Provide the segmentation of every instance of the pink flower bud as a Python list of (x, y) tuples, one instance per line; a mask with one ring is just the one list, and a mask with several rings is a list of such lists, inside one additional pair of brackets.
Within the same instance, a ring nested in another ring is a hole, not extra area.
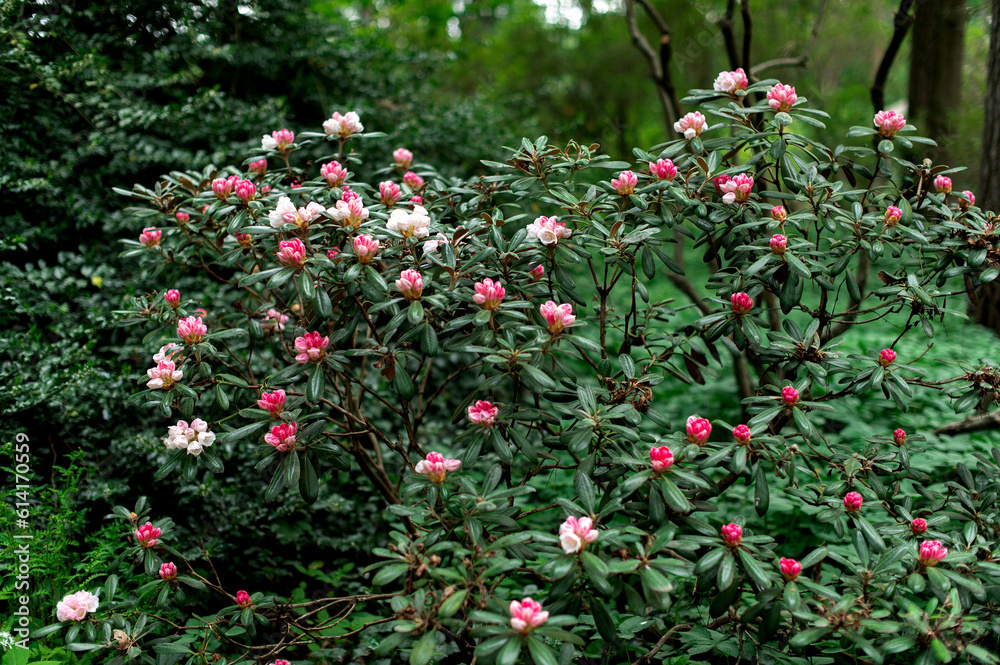
[(277, 149), (284, 150), (293, 144), (295, 137), (294, 133), (284, 127), (283, 129), (272, 132), (272, 137), (276, 144)]
[(496, 420), (500, 408), (494, 405), (489, 401), (483, 400), (479, 400), (468, 407), (467, 414), (469, 419), (472, 423), (480, 425), (485, 428), (493, 426)]
[(714, 90), (735, 96), (736, 91), (741, 90), (745, 90), (749, 82), (746, 74), (742, 68), (739, 68), (734, 71), (724, 71), (719, 73), (714, 83)]
[(265, 442), (272, 446), (282, 453), (295, 448), (297, 429), (297, 422), (287, 422), (273, 426), (270, 432), (265, 435)]
[(327, 250), (327, 256), (331, 261), (335, 261), (341, 253), (340, 249), (336, 247)]
[(338, 112), (334, 112), (330, 118), (322, 124), (326, 134), (330, 136), (336, 136), (343, 140), (354, 134), (362, 132), (364, 128), (357, 113), (352, 111), (342, 115)]
[(167, 562), (160, 565), (159, 574), (161, 579), (168, 582), (174, 580), (177, 575), (177, 568), (175, 564), (171, 562)]
[(894, 443), (899, 446), (904, 445), (907, 439), (907, 434), (902, 428), (898, 428), (892, 433)]
[(557, 217), (553, 216), (551, 217), (539, 216), (530, 224), (526, 227), (527, 235), (527, 239), (536, 239), (546, 246), (554, 246), (561, 238), (569, 238), (572, 234), (572, 230), (568, 228), (564, 222), (559, 222)]
[(412, 162), (413, 156), (412, 152), (404, 148), (398, 148), (393, 153), (393, 158), (397, 167), (404, 169), (409, 168)]
[(890, 139), (905, 127), (906, 122), (904, 116), (894, 111), (888, 111), (882, 110), (877, 113), (874, 118), (874, 123), (883, 138)]
[(737, 547), (742, 541), (742, 527), (735, 523), (730, 523), (722, 527), (721, 531), (722, 537), (726, 545), (733, 548)]
[(341, 200), (348, 202), (355, 199), (360, 199), (360, 194), (352, 190), (349, 185), (345, 185), (342, 187)]
[(165, 292), (164, 298), (167, 303), (173, 308), (177, 308), (179, 304), (180, 298), (180, 294), (179, 290), (175, 289), (171, 289)]
[(576, 318), (572, 310), (572, 305), (567, 303), (559, 305), (550, 300), (540, 306), (540, 313), (547, 322), (548, 330), (552, 335), (556, 335), (560, 333), (567, 327), (575, 323)]
[(917, 518), (911, 521), (910, 530), (913, 535), (920, 535), (925, 534), (928, 528), (928, 525), (925, 519), (921, 518)]
[(750, 443), (752, 434), (750, 428), (744, 424), (740, 424), (733, 428), (732, 434), (735, 441), (742, 445), (746, 445)]
[(748, 294), (741, 292), (731, 295), (731, 307), (733, 312), (739, 317), (743, 316), (750, 312), (753, 306), (753, 299)]
[(366, 234), (360, 234), (354, 238), (353, 245), (355, 254), (359, 262), (363, 264), (369, 264), (377, 253), (380, 245), (379, 241)]
[(190, 316), (178, 321), (177, 334), (186, 344), (196, 344), (202, 340), (207, 331), (207, 327), (203, 322), (201, 317)]
[(725, 174), (721, 174), (711, 178), (711, 181), (716, 192), (721, 197), (724, 193), (723, 186), (727, 184), (731, 179), (729, 175)]
[(650, 173), (658, 180), (663, 180), (672, 181), (676, 176), (678, 172), (677, 168), (670, 159), (658, 159), (656, 163), (649, 162)]
[(264, 322), (264, 326), (269, 329), (275, 329), (279, 331), (283, 331), (286, 323), (290, 317), (273, 308), (271, 308), (266, 311)]
[(252, 237), (248, 234), (238, 232), (234, 232), (234, 236), (237, 242), (242, 248), (247, 249), (251, 248), (253, 245)]
[(538, 282), (544, 277), (545, 273), (545, 267), (541, 264), (536, 264), (529, 272), (532, 282)]
[(329, 344), (329, 337), (315, 331), (313, 332), (308, 332), (304, 335), (295, 339), (294, 345), (294, 349), (297, 353), (295, 360), (301, 364), (309, 362), (319, 362), (324, 356)]
[(918, 558), (920, 563), (926, 566), (935, 566), (947, 556), (948, 549), (944, 547), (940, 541), (934, 540), (925, 541), (920, 545)]
[(526, 634), (534, 628), (544, 625), (549, 617), (549, 612), (543, 611), (541, 604), (533, 600), (529, 596), (520, 601), (512, 601), (510, 605), (510, 611), (511, 617), (510, 624), (512, 628), (522, 634)]
[(505, 289), (499, 279), (495, 282), (488, 278), (474, 284), (475, 293), (473, 296), (473, 302), (479, 305), (486, 310), (497, 310), (505, 297)]
[(559, 527), (560, 544), (566, 554), (572, 554), (580, 552), (589, 544), (597, 540), (599, 533), (593, 526), (593, 520), (588, 517), (577, 518), (570, 515)]
[(327, 213), (335, 220), (340, 222), (346, 228), (357, 229), (370, 215), (369, 210), (365, 207), (361, 198), (355, 192), (346, 190), (346, 185), (342, 199), (337, 202), (335, 206), (327, 209)]
[(400, 276), (395, 283), (397, 287), (406, 299), (413, 301), (421, 298), (423, 286), (422, 275), (417, 271), (412, 269), (408, 269), (401, 272)]
[(340, 187), (346, 180), (348, 173), (346, 169), (337, 161), (333, 161), (326, 164), (322, 165), (320, 171), (321, 175), (331, 187)]
[(251, 606), (252, 602), (250, 596), (247, 592), (243, 590), (239, 590), (236, 595), (236, 602), (239, 607), (245, 609)]
[(240, 201), (245, 202), (251, 201), (255, 198), (257, 190), (256, 185), (252, 182), (248, 180), (241, 180), (236, 183), (234, 190), (237, 197)]
[(156, 368), (151, 368), (147, 370), (147, 376), (150, 380), (146, 384), (149, 389), (157, 390), (158, 389), (168, 390), (178, 381), (184, 376), (182, 370), (177, 369), (174, 360), (162, 356), (157, 360), (158, 364)]
[(161, 529), (153, 527), (152, 522), (148, 522), (138, 528), (134, 533), (136, 539), (141, 548), (148, 549), (156, 545), (161, 534)]
[(780, 255), (785, 253), (787, 246), (787, 239), (784, 235), (776, 234), (771, 237), (769, 244), (772, 251), (773, 252)]
[(663, 472), (669, 470), (674, 463), (674, 456), (668, 446), (650, 447), (649, 453), (652, 469), (657, 472)]
[(278, 389), (270, 393), (266, 392), (262, 393), (261, 398), (257, 401), (257, 405), (260, 409), (268, 411), (275, 418), (280, 415), (284, 409), (287, 398), (284, 390)]
[(781, 395), (782, 400), (785, 405), (790, 407), (796, 405), (799, 399), (799, 392), (793, 387), (789, 385), (782, 388)]
[(392, 207), (400, 200), (402, 193), (398, 185), (397, 185), (391, 181), (384, 181), (379, 184), (380, 198), (381, 202), (387, 207)]
[(725, 181), (718, 184), (716, 188), (723, 193), (722, 201), (727, 204), (741, 204), (747, 201), (750, 196), (754, 182), (753, 177), (747, 174), (740, 173)]
[(863, 501), (862, 496), (857, 492), (852, 491), (845, 495), (843, 502), (846, 512), (853, 514), (858, 512), (861, 508)]
[(786, 581), (794, 581), (801, 573), (801, 565), (797, 560), (782, 557), (779, 562), (781, 573)]
[(961, 194), (965, 197), (959, 201), (960, 207), (967, 208), (975, 205), (976, 198), (973, 192), (969, 190), (963, 190)]
[(424, 185), (424, 181), (422, 177), (411, 171), (408, 171), (404, 174), (403, 181), (411, 190), (416, 191), (420, 189)]
[(693, 112), (685, 115), (674, 124), (674, 129), (678, 134), (682, 134), (686, 140), (690, 140), (701, 135), (707, 126), (707, 122), (704, 116), (699, 112)]
[(175, 215), (175, 217), (179, 224), (184, 225), (189, 221), (190, 217), (188, 213), (182, 211), (178, 211)]
[(611, 184), (615, 190), (619, 195), (626, 196), (633, 194), (638, 181), (636, 176), (631, 170), (627, 170), (620, 173), (618, 177), (611, 180)]
[(696, 415), (692, 415), (687, 418), (686, 425), (686, 438), (688, 442), (701, 446), (707, 441), (711, 433), (712, 427), (710, 421)]
[(883, 215), (883, 222), (886, 227), (891, 227), (897, 225), (902, 216), (902, 210), (895, 206), (888, 206)]
[(461, 465), (460, 460), (454, 459), (447, 459), (441, 453), (435, 452), (429, 452), (425, 459), (418, 462), (414, 468), (416, 473), (426, 475), (431, 482), (437, 484), (444, 482), (447, 473), (457, 470)]
[(952, 183), (951, 179), (943, 175), (937, 175), (934, 180), (934, 185), (937, 193), (951, 194), (952, 189)]
[(416, 206), (419, 206), (423, 204), (423, 200), (422, 197), (414, 195), (408, 201)]
[(240, 179), (236, 176), (230, 176), (224, 178), (220, 177), (213, 180), (211, 184), (211, 188), (218, 199), (224, 200), (232, 194), (237, 183)]
[(301, 268), (304, 264), (306, 256), (306, 249), (304, 243), (298, 238), (285, 241), (279, 241), (279, 248), (277, 254), (277, 261), (283, 265), (296, 268)]
[(794, 87), (785, 84), (777, 83), (767, 94), (768, 103), (771, 109), (777, 112), (789, 112), (792, 108), (797, 100), (797, 96)]
[(162, 239), (162, 232), (154, 227), (145, 227), (139, 237), (139, 242), (146, 247), (150, 249), (159, 245)]
[(255, 161), (248, 165), (248, 170), (252, 173), (256, 174), (261, 175), (265, 174), (267, 170), (267, 162), (265, 158), (261, 160)]
[(772, 218), (779, 223), (783, 223), (787, 218), (787, 213), (784, 207), (780, 205), (775, 205), (777, 206), (772, 207), (770, 214)]
[(891, 349), (883, 349), (880, 353), (878, 361), (879, 364), (884, 367), (888, 367), (895, 361), (897, 356), (896, 352)]

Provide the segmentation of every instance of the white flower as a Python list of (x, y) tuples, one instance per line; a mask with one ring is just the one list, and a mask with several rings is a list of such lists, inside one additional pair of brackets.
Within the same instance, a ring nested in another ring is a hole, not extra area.
[(396, 209), (392, 211), (386, 226), (387, 229), (399, 232), (405, 237), (426, 238), (429, 234), (430, 218), (425, 208), (421, 206), (415, 206), (412, 212), (408, 212), (402, 209)]
[(318, 218), (325, 210), (319, 203), (311, 202), (304, 207), (300, 207), (297, 212), (299, 220), (306, 223), (311, 222)]
[(189, 454), (198, 456), (204, 448), (212, 445), (216, 438), (214, 433), (208, 431), (208, 424), (200, 419), (195, 419), (190, 425), (185, 421), (181, 420), (169, 427), (167, 437), (163, 438), (164, 443), (169, 450), (186, 449)]
[(568, 228), (564, 222), (559, 222), (557, 217), (548, 217), (540, 216), (534, 220), (531, 224), (526, 227), (527, 235), (527, 239), (537, 239), (544, 245), (548, 246), (556, 244), (560, 238), (569, 238), (572, 234), (572, 230)]
[(273, 228), (278, 229), (287, 224), (295, 224), (298, 218), (295, 207), (290, 198), (282, 195), (279, 199), (276, 209), (268, 213), (270, 224)]
[(270, 134), (266, 134), (262, 136), (261, 146), (263, 150), (275, 150), (277, 147), (277, 142)]
[(449, 242), (448, 237), (442, 233), (438, 233), (434, 239), (428, 240), (424, 243), (422, 253), (426, 254), (430, 252), (436, 252), (441, 245)]
[(583, 542), (578, 535), (570, 531), (560, 532), (560, 543), (566, 554), (571, 554), (579, 552), (582, 548)]

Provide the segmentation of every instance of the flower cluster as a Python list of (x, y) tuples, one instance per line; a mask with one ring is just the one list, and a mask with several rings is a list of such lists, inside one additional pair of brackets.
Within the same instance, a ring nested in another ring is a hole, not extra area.
[(555, 245), (560, 239), (569, 238), (572, 234), (572, 230), (568, 228), (564, 222), (559, 222), (557, 217), (552, 217), (538, 216), (531, 224), (526, 227), (527, 235), (527, 239), (538, 239), (543, 245), (550, 246)]
[(287, 129), (275, 130), (271, 135), (263, 135), (260, 147), (264, 150), (275, 150), (284, 151), (294, 143), (294, 133)]
[(363, 131), (364, 127), (360, 120), (359, 114), (353, 111), (351, 111), (342, 115), (338, 112), (334, 112), (331, 117), (323, 123), (323, 128), (325, 133), (330, 136), (335, 136), (342, 139)]
[(167, 436), (162, 439), (168, 450), (185, 450), (191, 455), (198, 456), (205, 448), (210, 446), (214, 443), (216, 436), (208, 428), (208, 424), (203, 420), (196, 418), (189, 424), (184, 420), (179, 420), (176, 424), (169, 427)]
[(134, 533), (136, 540), (140, 547), (147, 549), (154, 547), (157, 543), (162, 531), (161, 529), (153, 526), (151, 522), (147, 522), (136, 529)]
[(565, 553), (572, 554), (580, 552), (589, 544), (597, 540), (599, 533), (593, 526), (593, 521), (588, 517), (577, 518), (570, 515), (561, 525), (559, 529), (560, 543)]
[(652, 469), (658, 473), (669, 470), (674, 463), (674, 457), (669, 447), (664, 446), (650, 448), (649, 453)]
[(477, 424), (485, 428), (491, 427), (495, 423), (499, 408), (489, 401), (483, 400), (479, 400), (468, 407), (467, 414), (470, 422)]
[(285, 452), (295, 447), (298, 425), (296, 422), (290, 422), (273, 426), (270, 432), (265, 435), (265, 442), (272, 446), (281, 452)]
[(533, 600), (529, 596), (520, 601), (512, 601), (509, 608), (511, 616), (510, 624), (513, 629), (523, 634), (530, 633), (531, 629), (539, 627), (546, 623), (550, 613), (542, 610), (541, 604)]
[(777, 112), (789, 112), (797, 101), (797, 96), (794, 87), (785, 84), (777, 83), (767, 94), (768, 104), (771, 109)]
[(498, 279), (495, 283), (491, 278), (486, 278), (479, 282), (475, 283), (474, 288), (473, 302), (481, 307), (485, 310), (497, 310), (505, 297), (506, 291), (502, 284)]
[(207, 327), (203, 322), (201, 317), (190, 316), (178, 321), (177, 334), (186, 344), (195, 344), (199, 343), (207, 332)]
[(692, 415), (687, 418), (686, 425), (686, 437), (687, 441), (700, 446), (707, 442), (712, 430), (712, 426), (709, 420), (696, 415)]
[(542, 316), (546, 321), (549, 333), (553, 335), (559, 335), (565, 328), (575, 324), (576, 317), (573, 313), (572, 305), (566, 303), (559, 305), (550, 300), (540, 306), (540, 312)]
[(69, 621), (82, 621), (88, 614), (96, 611), (99, 604), (99, 600), (97, 596), (85, 590), (83, 590), (68, 595), (56, 604), (56, 615), (58, 620), (62, 622)]
[(461, 464), (460, 460), (445, 458), (441, 453), (435, 452), (429, 452), (425, 459), (420, 461), (415, 465), (414, 469), (417, 474), (426, 475), (430, 481), (436, 484), (443, 483), (448, 472), (453, 472), (460, 468)]
[(673, 127), (676, 132), (683, 135), (685, 139), (690, 140), (700, 136), (707, 126), (707, 122), (705, 117), (701, 113), (696, 111), (687, 114), (678, 120)]
[(319, 362), (324, 356), (329, 343), (329, 336), (322, 336), (320, 332), (313, 331), (295, 339), (294, 344), (294, 349), (297, 353), (295, 359), (298, 363), (303, 364), (310, 362)]
[(387, 230), (399, 232), (405, 238), (426, 238), (430, 231), (430, 216), (425, 208), (418, 205), (410, 211), (399, 209), (393, 210), (386, 225)]

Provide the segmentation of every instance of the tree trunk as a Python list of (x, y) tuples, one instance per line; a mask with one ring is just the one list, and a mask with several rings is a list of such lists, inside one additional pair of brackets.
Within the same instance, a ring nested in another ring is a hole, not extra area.
[(922, 152), (922, 157), (929, 157), (937, 164), (947, 164), (947, 144), (954, 132), (952, 115), (959, 107), (961, 101), (964, 36), (967, 15), (966, 0), (927, 0), (915, 3), (910, 72), (908, 120), (917, 126), (917, 132), (938, 142), (938, 148), (929, 148)]

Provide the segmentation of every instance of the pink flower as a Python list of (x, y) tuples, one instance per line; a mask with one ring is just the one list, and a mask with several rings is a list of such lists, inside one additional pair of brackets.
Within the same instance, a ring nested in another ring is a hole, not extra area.
[(925, 534), (928, 528), (928, 525), (925, 519), (921, 518), (917, 518), (911, 521), (910, 530), (913, 535), (920, 535)]
[(472, 423), (480, 425), (485, 428), (491, 427), (495, 423), (497, 415), (499, 411), (499, 407), (493, 405), (490, 401), (483, 400), (479, 400), (468, 407), (467, 414), (469, 419)]
[(401, 188), (391, 181), (384, 181), (379, 184), (380, 198), (381, 202), (387, 207), (392, 207), (399, 201), (402, 195)]
[(261, 398), (257, 401), (257, 405), (260, 409), (268, 411), (275, 419), (284, 409), (287, 398), (284, 390), (278, 389), (270, 393), (266, 392), (262, 393)]
[(897, 428), (892, 434), (894, 443), (899, 446), (904, 445), (907, 439), (907, 433), (901, 428)]
[(342, 115), (338, 112), (334, 112), (331, 117), (323, 123), (323, 127), (326, 134), (332, 136), (337, 136), (344, 139), (354, 134), (362, 132), (364, 128), (357, 113), (352, 111)]
[(256, 161), (252, 162), (248, 165), (248, 170), (252, 173), (256, 174), (261, 175), (265, 174), (267, 170), (267, 163), (266, 159)]
[(557, 217), (552, 217), (538, 216), (531, 224), (526, 227), (527, 235), (527, 239), (538, 239), (543, 245), (550, 246), (555, 245), (561, 238), (569, 238), (572, 234), (572, 230), (568, 228), (564, 222), (559, 222)]
[(277, 659), (272, 663), (269, 665), (290, 665), (292, 664), (288, 661), (283, 659)]
[(424, 207), (417, 205), (410, 211), (400, 208), (393, 210), (386, 224), (388, 230), (399, 232), (405, 238), (424, 238), (429, 235), (431, 222), (429, 214)]
[(620, 173), (617, 179), (611, 179), (611, 184), (615, 190), (619, 195), (626, 196), (633, 194), (638, 181), (637, 177), (631, 170), (627, 170)]
[(549, 334), (556, 335), (560, 333), (567, 327), (575, 323), (576, 318), (572, 310), (572, 305), (567, 303), (559, 305), (550, 300), (540, 306), (540, 313), (547, 322)]
[(777, 83), (767, 94), (768, 103), (771, 109), (777, 112), (787, 112), (791, 110), (797, 99), (794, 87), (785, 84)]
[(161, 579), (168, 582), (174, 580), (177, 575), (177, 568), (175, 564), (171, 562), (162, 563), (159, 571), (159, 575)]
[(782, 400), (785, 405), (790, 407), (796, 405), (799, 399), (799, 392), (793, 387), (789, 385), (782, 388), (781, 395)]
[(970, 207), (975, 205), (976, 198), (973, 192), (969, 190), (963, 190), (962, 193), (965, 199), (959, 200), (960, 206)]
[(749, 175), (741, 173), (734, 176), (718, 188), (724, 193), (723, 198), (723, 202), (727, 204), (738, 204), (743, 203), (748, 200), (754, 183), (753, 177)]
[(711, 178), (711, 181), (716, 192), (721, 197), (724, 193), (723, 186), (727, 184), (731, 179), (729, 175), (725, 174), (721, 174)]
[(652, 469), (658, 473), (666, 471), (674, 464), (674, 456), (668, 446), (650, 447), (649, 453)]
[(400, 277), (395, 281), (396, 286), (406, 299), (413, 301), (421, 298), (423, 286), (422, 275), (417, 271), (412, 269), (408, 269), (401, 272)]
[(152, 248), (158, 246), (162, 240), (162, 232), (154, 227), (145, 227), (139, 237), (139, 242), (147, 248)]
[(679, 134), (683, 134), (685, 139), (690, 140), (701, 135), (707, 126), (707, 122), (704, 116), (699, 112), (693, 112), (685, 115), (674, 124), (674, 130)]
[(951, 194), (952, 189), (952, 183), (951, 179), (943, 175), (937, 175), (934, 180), (934, 185), (937, 193)]
[(295, 448), (297, 429), (297, 422), (287, 422), (273, 426), (270, 432), (264, 436), (265, 442), (272, 446), (282, 453)]
[(879, 364), (884, 367), (888, 367), (895, 361), (897, 356), (896, 352), (891, 349), (883, 349), (880, 353), (878, 361)]
[(205, 334), (207, 334), (207, 326), (205, 326), (201, 317), (190, 316), (182, 319), (178, 322), (177, 331), (178, 336), (187, 344), (196, 344), (201, 341)]
[(902, 210), (895, 206), (888, 206), (883, 215), (883, 222), (886, 227), (891, 227), (897, 225), (902, 216)]
[(256, 186), (251, 180), (239, 180), (236, 184), (234, 190), (237, 197), (240, 201), (245, 202), (251, 201), (255, 198), (257, 190)]
[(786, 252), (787, 244), (787, 239), (784, 235), (776, 234), (771, 237), (769, 244), (772, 251), (773, 252), (780, 255)]
[(142, 548), (146, 549), (154, 547), (157, 543), (162, 531), (158, 528), (153, 527), (152, 522), (148, 522), (138, 528), (134, 533), (136, 539), (138, 543)]
[(411, 190), (416, 191), (420, 189), (424, 185), (424, 181), (422, 177), (411, 171), (408, 171), (404, 174), (403, 181)]
[(279, 241), (279, 248), (277, 254), (277, 261), (283, 265), (296, 268), (300, 268), (304, 265), (306, 254), (306, 249), (304, 244), (298, 237), (291, 240)]
[(295, 339), (294, 348), (297, 353), (295, 360), (301, 364), (309, 362), (319, 362), (324, 356), (329, 343), (329, 337), (320, 335), (322, 334), (315, 331), (313, 332), (308, 332), (304, 335)]
[(242, 248), (247, 249), (251, 248), (253, 244), (252, 237), (248, 234), (238, 232), (234, 232), (234, 236), (237, 242)]
[(649, 167), (652, 175), (659, 180), (665, 180), (672, 181), (676, 176), (678, 171), (676, 167), (670, 159), (658, 159), (656, 163), (650, 162)]
[(534, 628), (544, 625), (549, 617), (549, 612), (543, 611), (541, 604), (533, 600), (529, 597), (525, 597), (521, 602), (515, 600), (511, 602), (510, 607), (511, 618), (510, 623), (512, 628), (522, 634), (526, 634)]
[(735, 441), (740, 444), (745, 445), (750, 443), (752, 435), (750, 428), (744, 424), (740, 424), (733, 428), (732, 434)]
[(772, 207), (770, 214), (772, 218), (779, 223), (783, 223), (787, 218), (787, 213), (784, 207), (780, 205), (775, 205), (777, 206)]
[(419, 474), (427, 475), (430, 481), (436, 484), (444, 482), (447, 473), (455, 471), (461, 466), (460, 460), (445, 458), (441, 453), (435, 452), (429, 452), (425, 459), (418, 462), (414, 468), (415, 472)]
[(88, 614), (96, 611), (99, 604), (99, 600), (97, 596), (85, 590), (81, 590), (73, 594), (66, 595), (62, 600), (57, 603), (56, 609), (57, 618), (59, 622), (72, 621), (82, 621)]
[[(335, 206), (327, 209), (327, 213), (335, 220), (339, 222), (346, 228), (357, 229), (369, 216), (369, 211), (364, 205), (360, 196), (353, 192), (345, 192), (345, 197), (338, 201)], [(351, 194), (351, 198), (347, 198), (346, 194)]]
[(272, 132), (270, 136), (264, 135), (261, 142), (261, 146), (263, 150), (279, 150), (283, 151), (291, 145), (294, 141), (294, 133), (287, 129), (280, 129)]
[(158, 363), (165, 360), (174, 360), (173, 356), (177, 354), (184, 348), (180, 345), (174, 342), (170, 342), (160, 348), (158, 352), (152, 356), (152, 360)]
[(726, 545), (730, 547), (737, 547), (742, 541), (742, 527), (735, 523), (729, 523), (721, 528), (722, 537)]
[(392, 153), (396, 166), (402, 169), (409, 168), (412, 162), (413, 157), (413, 153), (405, 148), (398, 148)]
[(360, 234), (354, 238), (353, 245), (355, 254), (359, 262), (363, 264), (369, 264), (378, 251), (380, 245), (379, 241), (366, 234)]
[(940, 541), (934, 540), (925, 541), (920, 545), (918, 558), (920, 563), (926, 566), (935, 566), (947, 556), (948, 549), (944, 547)]
[(419, 196), (413, 195), (409, 200), (409, 202), (417, 206), (422, 205), (423, 201), (423, 199)]
[(857, 513), (861, 508), (863, 501), (862, 496), (857, 492), (852, 491), (845, 495), (843, 502), (846, 512), (851, 513)]
[(749, 82), (743, 68), (739, 68), (734, 71), (724, 71), (719, 73), (714, 83), (714, 90), (732, 95), (738, 90), (745, 90)]
[(707, 441), (711, 433), (712, 427), (710, 421), (696, 415), (692, 415), (687, 418), (686, 425), (686, 438), (688, 442), (701, 446)]
[(347, 170), (337, 161), (332, 161), (321, 166), (320, 172), (322, 177), (326, 180), (329, 185), (333, 187), (340, 187), (345, 181), (348, 174)]
[(570, 515), (559, 528), (560, 543), (565, 553), (570, 554), (581, 552), (588, 544), (597, 540), (599, 533), (593, 526), (592, 520), (588, 517), (577, 518)]
[(749, 313), (753, 306), (753, 299), (747, 294), (743, 292), (739, 292), (731, 295), (731, 307), (733, 312), (739, 317), (743, 316)]
[(200, 418), (195, 418), (189, 426), (185, 420), (179, 420), (176, 424), (169, 427), (167, 436), (162, 439), (168, 450), (186, 450), (190, 455), (197, 456), (207, 447), (213, 445), (216, 435), (208, 430), (208, 424)]
[(232, 194), (236, 185), (240, 181), (239, 177), (234, 175), (234, 176), (215, 178), (211, 184), (211, 188), (218, 199), (224, 200)]
[(801, 574), (801, 565), (797, 560), (781, 557), (779, 563), (780, 569), (783, 576), (786, 581), (793, 581)]
[(881, 110), (874, 117), (874, 123), (883, 138), (890, 139), (905, 127), (906, 122), (904, 116), (894, 111), (889, 111)]
[(360, 198), (360, 194), (352, 190), (349, 185), (342, 186), (341, 199), (345, 201), (349, 201), (356, 198)]
[(148, 388), (154, 390), (161, 389), (168, 390), (179, 380), (183, 377), (183, 371), (176, 369), (175, 363), (169, 359), (159, 360), (156, 368), (151, 368), (147, 370), (147, 376), (150, 380), (146, 384)]
[(265, 314), (264, 325), (269, 329), (273, 328), (278, 330), (279, 332), (284, 330), (286, 324), (290, 317), (273, 308), (269, 308)]
[(495, 282), (488, 278), (474, 284), (475, 293), (473, 296), (473, 302), (479, 305), (486, 310), (494, 310), (498, 309), (504, 298), (506, 293), (502, 283), (498, 280)]
[(335, 247), (327, 250), (327, 256), (329, 260), (334, 261), (338, 258), (342, 251), (337, 247)]
[(178, 211), (175, 215), (175, 217), (179, 224), (184, 225), (189, 221), (190, 217), (188, 213), (182, 211)]
[(536, 264), (529, 272), (532, 282), (538, 282), (544, 277), (545, 273), (545, 267), (541, 264)]
[(170, 289), (165, 292), (164, 297), (165, 301), (173, 308), (177, 308), (179, 304), (180, 298), (180, 294), (179, 290), (175, 289)]
[(236, 595), (236, 602), (239, 607), (244, 609), (251, 606), (252, 602), (250, 596), (247, 592), (243, 590), (239, 590)]

